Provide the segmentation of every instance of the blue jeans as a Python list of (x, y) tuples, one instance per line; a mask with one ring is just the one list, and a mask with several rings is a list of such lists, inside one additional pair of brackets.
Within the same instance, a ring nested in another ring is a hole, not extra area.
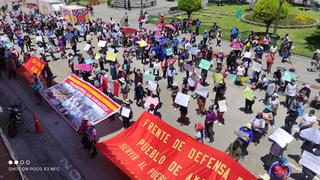
[(172, 88), (173, 81), (173, 77), (168, 76), (167, 79), (167, 84), (168, 82), (167, 88)]

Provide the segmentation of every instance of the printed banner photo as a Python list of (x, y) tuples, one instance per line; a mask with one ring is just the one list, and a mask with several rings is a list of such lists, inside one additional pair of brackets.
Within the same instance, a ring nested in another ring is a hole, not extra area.
[(129, 128), (111, 139), (101, 142), (96, 145), (99, 150), (109, 159), (121, 169), (132, 179), (141, 179), (145, 180), (150, 179), (166, 180), (177, 179), (191, 180), (195, 179), (220, 180), (256, 180), (256, 178), (239, 163), (227, 154), (197, 141), (192, 137), (176, 129), (154, 115), (145, 111), (140, 118)]
[(90, 84), (80, 79), (74, 75), (71, 75), (62, 82), (52, 87), (47, 89), (42, 92), (43, 97), (48, 101), (50, 105), (54, 107), (72, 127), (77, 131), (84, 116), (88, 116), (90, 122), (96, 124), (104, 120), (114, 113), (120, 109), (120, 106), (113, 101), (108, 97)]
[(32, 56), (27, 62), (17, 69), (17, 73), (24, 77), (29, 83), (32, 83), (33, 79), (33, 74), (35, 73), (39, 77), (42, 71), (46, 64), (47, 63), (43, 61), (36, 57)]

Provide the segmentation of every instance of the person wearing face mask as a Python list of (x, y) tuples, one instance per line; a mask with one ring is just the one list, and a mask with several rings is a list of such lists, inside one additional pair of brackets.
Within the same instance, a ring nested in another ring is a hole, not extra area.
[(289, 178), (291, 174), (291, 170), (292, 171), (288, 161), (287, 158), (283, 157), (281, 157), (278, 161), (274, 162), (271, 166), (268, 173), (270, 177), (270, 180), (285, 180)]
[(300, 129), (300, 131), (307, 128), (311, 128), (315, 123), (316, 121), (317, 123), (317, 117), (315, 115), (315, 110), (311, 109), (308, 114), (305, 114), (299, 125)]

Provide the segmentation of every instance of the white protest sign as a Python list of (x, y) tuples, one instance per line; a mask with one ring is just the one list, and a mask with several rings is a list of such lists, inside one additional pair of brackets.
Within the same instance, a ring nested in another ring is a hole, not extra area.
[(152, 81), (148, 81), (148, 89), (153, 92), (156, 92), (157, 84), (156, 82)]
[(187, 107), (190, 99), (190, 96), (182, 93), (180, 92), (178, 92), (175, 99), (175, 103), (182, 106)]
[(319, 175), (320, 175), (320, 157), (316, 156), (313, 154), (305, 150), (306, 151), (303, 151), (302, 157), (299, 161), (299, 165), (300, 164), (305, 167), (306, 167), (315, 173)]
[(259, 63), (255, 61), (253, 61), (252, 68), (253, 71), (260, 72), (262, 68), (262, 64)]
[(115, 51), (115, 49), (114, 48), (110, 48), (109, 46), (108, 51), (109, 52), (110, 52), (114, 53)]
[(195, 85), (195, 81), (190, 78), (188, 78), (188, 84), (190, 87), (194, 87)]
[(90, 44), (86, 44), (84, 48), (85, 51), (88, 51), (91, 47), (91, 45)]
[(226, 100), (220, 100), (222, 101), (218, 101), (219, 109), (220, 112), (226, 112), (227, 110)]
[(42, 42), (42, 37), (40, 36), (36, 36), (36, 42)]
[(98, 43), (98, 47), (105, 47), (105, 46), (107, 42), (105, 41), (100, 40)]
[(197, 84), (197, 86), (196, 93), (201, 96), (205, 98), (207, 98), (208, 94), (208, 87), (205, 87), (200, 84)]
[(194, 71), (194, 67), (189, 64), (185, 63), (184, 62), (183, 67), (186, 71), (193, 72)]
[(122, 107), (121, 114), (123, 116), (129, 118), (130, 114), (130, 112), (131, 110), (125, 107)]
[(300, 136), (304, 139), (305, 139), (316, 144), (320, 144), (320, 131), (316, 129), (312, 128), (308, 128), (306, 129), (305, 129), (300, 132)]
[(251, 58), (251, 52), (245, 52), (243, 57), (247, 58)]
[(283, 148), (293, 140), (294, 138), (293, 136), (281, 128), (278, 128), (277, 130), (272, 133), (269, 137), (269, 139), (273, 140), (275, 142), (282, 148)]
[(196, 55), (197, 54), (199, 50), (198, 51), (198, 47), (191, 47), (189, 53), (192, 55)]

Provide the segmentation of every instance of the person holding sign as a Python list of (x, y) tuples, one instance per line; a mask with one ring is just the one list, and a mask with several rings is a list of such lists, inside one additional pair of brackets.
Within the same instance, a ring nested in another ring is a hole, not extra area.
[(214, 142), (214, 133), (213, 128), (214, 122), (215, 122), (217, 118), (216, 113), (212, 110), (214, 110), (214, 106), (210, 106), (208, 110), (205, 113), (205, 135), (209, 137), (210, 141), (208, 142), (210, 143)]
[(261, 113), (259, 113), (251, 120), (254, 137), (254, 138), (253, 142), (255, 143), (255, 146), (259, 144), (260, 143), (260, 139), (261, 139), (264, 132), (265, 124), (265, 120), (263, 118), (263, 113), (259, 112)]
[(131, 103), (129, 99), (125, 99), (123, 103), (125, 103), (122, 106), (121, 111), (121, 115), (123, 123), (123, 126), (125, 129), (129, 127), (130, 125), (130, 120), (132, 119), (133, 115), (133, 114), (130, 104)]

